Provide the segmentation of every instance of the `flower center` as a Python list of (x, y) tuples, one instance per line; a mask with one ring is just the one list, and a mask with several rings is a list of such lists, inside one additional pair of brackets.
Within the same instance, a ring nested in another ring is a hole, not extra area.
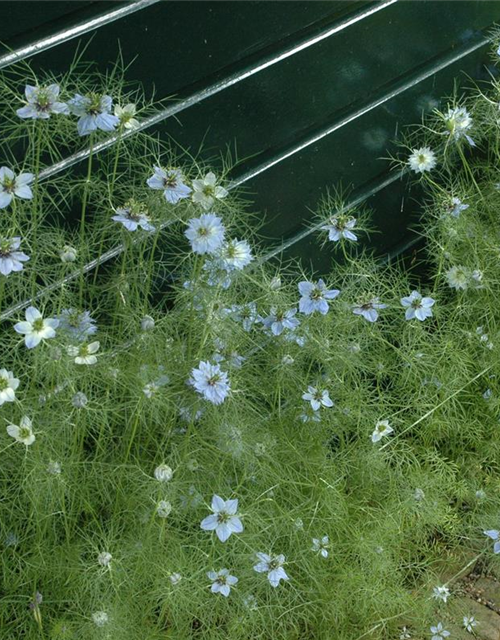
[(29, 428), (25, 427), (21, 427), (19, 431), (19, 437), (22, 439), (28, 439), (31, 434), (31, 432)]
[(207, 383), (211, 386), (215, 386), (216, 383), (219, 382), (220, 378), (220, 375), (218, 374), (214, 374), (212, 377), (207, 380)]
[(37, 318), (32, 324), (33, 330), (38, 332), (44, 329), (44, 322), (42, 318)]
[(7, 379), (3, 378), (0, 378), (0, 391), (2, 391), (6, 389), (9, 385)]
[(7, 178), (9, 177), (4, 177), (2, 185), (4, 190), (8, 193), (12, 193), (14, 191), (15, 187), (15, 178), (13, 179)]

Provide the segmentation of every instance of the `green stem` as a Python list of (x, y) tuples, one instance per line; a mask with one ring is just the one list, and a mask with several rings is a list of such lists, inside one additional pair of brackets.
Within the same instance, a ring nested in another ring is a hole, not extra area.
[[(84, 242), (85, 236), (85, 227), (86, 211), (88, 199), (89, 187), (91, 181), (93, 153), (93, 135), (91, 132), (90, 137), (90, 147), (87, 170), (87, 173), (82, 200), (82, 204), (80, 220), (80, 244), (81, 250), (85, 246)], [(83, 307), (84, 272), (83, 267), (85, 262), (82, 258), (82, 268), (80, 274), (80, 289), (79, 294), (80, 306)]]

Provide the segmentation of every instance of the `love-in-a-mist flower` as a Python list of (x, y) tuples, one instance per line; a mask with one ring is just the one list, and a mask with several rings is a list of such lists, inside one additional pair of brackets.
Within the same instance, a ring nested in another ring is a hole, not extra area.
[(278, 336), (286, 329), (293, 331), (300, 325), (300, 321), (295, 316), (297, 312), (297, 308), (290, 309), (286, 311), (278, 310), (273, 306), (270, 311), (270, 315), (260, 321), (273, 335)]
[(155, 326), (155, 321), (153, 317), (149, 315), (145, 315), (141, 320), (140, 324), (142, 332), (143, 331), (151, 331)]
[(233, 239), (232, 240), (225, 242), (218, 253), (218, 257), (222, 260), (225, 269), (232, 270), (241, 270), (247, 266), (253, 259), (251, 249), (248, 241)]
[(466, 210), (469, 208), (470, 204), (465, 204), (457, 197), (452, 197), (449, 203), (448, 207), (448, 211), (451, 216), (458, 218), (461, 212)]
[(445, 585), (441, 586), (438, 586), (434, 587), (432, 597), (437, 600), (441, 600), (446, 603), (448, 598), (450, 594), (449, 588)]
[(387, 305), (379, 302), (379, 298), (376, 297), (371, 299), (354, 306), (352, 310), (355, 315), (361, 316), (366, 320), (370, 322), (376, 322), (379, 316), (378, 309), (382, 309), (387, 307)]
[(20, 381), (13, 376), (12, 372), (2, 368), (0, 371), (0, 406), (6, 402), (14, 402), (16, 398), (15, 397), (15, 392), (19, 385)]
[(230, 384), (228, 380), (228, 374), (220, 369), (219, 365), (204, 361), (200, 361), (198, 368), (194, 368), (191, 373), (192, 377), (192, 383), (197, 392), (201, 394), (205, 399), (216, 405), (223, 403), (230, 391)]
[(380, 441), (384, 437), (388, 435), (394, 431), (394, 430), (390, 425), (388, 420), (381, 420), (376, 423), (375, 428), (372, 434), (371, 439), (373, 443)]
[(435, 153), (427, 146), (412, 150), (408, 160), (408, 164), (413, 172), (422, 174), (427, 171), (431, 171), (437, 164)]
[(472, 281), (472, 272), (469, 268), (459, 265), (450, 268), (445, 274), (447, 280), (450, 287), (458, 290), (465, 290), (471, 285)]
[(241, 533), (243, 530), (243, 525), (238, 515), (238, 499), (224, 500), (216, 494), (212, 497), (211, 509), (213, 513), (202, 520), (200, 525), (203, 530), (210, 531), (215, 530), (217, 536), (221, 542), (225, 542), (234, 533)]
[(231, 587), (237, 584), (238, 578), (230, 574), (229, 570), (224, 568), (218, 571), (219, 572), (211, 571), (207, 572), (207, 577), (212, 581), (211, 590), (212, 593), (219, 593), (227, 598), (230, 593)]
[(406, 320), (410, 320), (415, 318), (420, 321), (423, 321), (427, 318), (432, 316), (432, 307), (435, 303), (434, 299), (430, 297), (422, 297), (418, 291), (415, 290), (411, 292), (410, 296), (401, 298), (401, 305), (406, 308), (405, 315)]
[(106, 551), (104, 551), (99, 553), (97, 558), (98, 564), (99, 564), (104, 567), (109, 567), (111, 563), (112, 558), (112, 554)]
[(335, 215), (330, 218), (327, 224), (322, 226), (321, 230), (329, 232), (328, 238), (331, 241), (337, 242), (343, 238), (351, 241), (356, 242), (357, 238), (356, 234), (351, 230), (355, 228), (357, 222), (355, 218), (353, 217), (341, 215)]
[(71, 263), (76, 261), (78, 253), (77, 249), (69, 245), (64, 245), (63, 249), (60, 252), (60, 258), (63, 263)]
[(16, 174), (9, 168), (4, 166), (0, 168), (0, 209), (6, 208), (12, 201), (15, 196), (24, 199), (33, 199), (33, 194), (29, 185), (33, 182), (34, 174), (30, 173), (22, 173), (16, 176)]
[(90, 336), (96, 333), (98, 329), (93, 318), (90, 315), (89, 311), (82, 311), (73, 308), (63, 309), (57, 317), (60, 322), (57, 333), (65, 335), (73, 340), (84, 341)]
[(56, 329), (59, 325), (59, 320), (54, 318), (43, 318), (42, 314), (35, 308), (31, 306), (26, 309), (25, 314), (26, 321), (17, 322), (13, 327), (16, 332), (25, 336), (24, 341), (27, 348), (35, 348), (42, 340), (54, 338), (56, 335)]
[(328, 290), (323, 280), (319, 279), (317, 283), (313, 283), (305, 281), (299, 283), (298, 287), (301, 297), (299, 301), (299, 311), (307, 315), (309, 315), (317, 311), (323, 315), (327, 313), (329, 309), (328, 300), (332, 300), (338, 296), (340, 292), (339, 290)]
[(227, 311), (228, 315), (234, 320), (242, 323), (242, 327), (244, 331), (249, 332), (252, 328), (259, 318), (257, 311), (256, 302), (250, 302), (250, 303), (239, 305), (232, 305)]
[(139, 121), (135, 117), (137, 110), (136, 105), (132, 103), (129, 103), (124, 106), (115, 105), (114, 110), (114, 115), (119, 119), (119, 123), (122, 128), (129, 130), (133, 130), (139, 128)]
[(171, 573), (169, 577), (171, 584), (175, 586), (176, 585), (182, 580), (182, 578), (181, 574), (177, 573)]
[(0, 238), (0, 273), (5, 276), (7, 276), (13, 272), (20, 272), (23, 268), (23, 262), (29, 261), (30, 259), (26, 254), (19, 250), (21, 239), (20, 237), (14, 237), (12, 238)]
[(224, 198), (228, 195), (228, 191), (220, 185), (217, 185), (217, 178), (213, 172), (208, 172), (203, 179), (199, 179), (193, 180), (193, 189), (192, 200), (193, 202), (201, 205), (206, 210), (210, 209), (215, 202), (215, 200), (219, 200)]
[(222, 246), (224, 241), (225, 231), (221, 218), (212, 213), (202, 215), (198, 218), (191, 219), (185, 232), (185, 235), (190, 242), (193, 252), (200, 255), (207, 254), (215, 254)]
[(327, 558), (329, 554), (329, 536), (324, 536), (320, 539), (313, 538), (312, 541), (313, 545), (311, 550), (319, 553), (322, 557)]
[(96, 354), (99, 349), (100, 344), (97, 340), (88, 344), (84, 344), (77, 346), (71, 345), (67, 347), (67, 352), (70, 357), (74, 358), (74, 362), (79, 365), (91, 365), (96, 364), (97, 360)]
[(256, 572), (261, 573), (267, 573), (267, 577), (272, 587), (276, 588), (279, 584), (281, 580), (290, 580), (283, 567), (284, 562), (285, 564), (285, 557), (283, 554), (277, 555), (269, 555), (265, 553), (259, 552), (256, 555), (259, 560), (259, 562), (253, 567)]
[(31, 445), (35, 440), (35, 436), (32, 429), (32, 423), (31, 419), (27, 416), (23, 416), (20, 421), (20, 425), (13, 424), (9, 424), (6, 429), (8, 434), (12, 437), (17, 441), (27, 446)]
[(172, 479), (173, 475), (173, 471), (169, 465), (162, 463), (155, 468), (154, 472), (154, 476), (157, 481), (164, 483), (168, 482)]
[(450, 636), (450, 632), (445, 629), (444, 628), (441, 622), (440, 622), (435, 626), (430, 627), (430, 630), (433, 635), (432, 636), (431, 640), (442, 640), (447, 637)]
[(478, 623), (474, 617), (475, 616), (469, 615), (465, 615), (467, 616), (463, 616), (463, 625), (464, 629), (468, 631), (469, 633), (473, 633), (474, 631), (474, 626), (475, 628), (478, 624)]
[(95, 625), (99, 627), (102, 627), (106, 625), (109, 621), (109, 617), (107, 613), (103, 611), (97, 611), (92, 614), (92, 619)]
[(494, 553), (496, 554), (500, 553), (500, 531), (498, 530), (485, 530), (483, 533), (490, 538), (495, 541), (495, 543), (493, 549)]
[(192, 191), (190, 187), (184, 183), (185, 179), (180, 169), (173, 168), (165, 170), (160, 167), (154, 166), (154, 175), (147, 179), (147, 185), (151, 188), (157, 190), (163, 190), (166, 201), (172, 204), (176, 204), (182, 199), (189, 197)]
[(302, 399), (310, 402), (311, 406), (314, 411), (318, 411), (321, 406), (329, 408), (333, 406), (334, 402), (330, 399), (328, 390), (323, 390), (312, 386), (308, 386), (307, 392), (302, 395)]
[(79, 117), (77, 125), (77, 129), (80, 136), (88, 135), (97, 130), (109, 132), (114, 130), (120, 122), (119, 118), (111, 113), (112, 107), (112, 100), (111, 96), (94, 93), (90, 93), (84, 96), (77, 93), (74, 97), (67, 102), (71, 113)]
[(70, 112), (67, 104), (58, 100), (60, 92), (60, 87), (56, 84), (51, 84), (45, 87), (39, 87), (30, 85), (26, 85), (25, 89), (26, 105), (16, 110), (18, 117), (25, 119), (49, 119), (52, 114), (61, 114), (68, 115)]
[(136, 231), (139, 227), (146, 231), (151, 232), (155, 232), (155, 227), (151, 224), (150, 219), (143, 206), (137, 203), (128, 203), (122, 208), (118, 208), (115, 215), (111, 219), (122, 224), (128, 231)]
[(463, 136), (471, 146), (476, 146), (472, 138), (468, 135), (473, 125), (473, 121), (469, 113), (465, 107), (458, 107), (454, 108), (449, 108), (447, 112), (444, 116), (445, 125), (451, 137), (456, 141), (460, 140)]
[(162, 518), (167, 518), (170, 514), (172, 510), (172, 505), (170, 501), (162, 500), (158, 502), (156, 509), (157, 515)]

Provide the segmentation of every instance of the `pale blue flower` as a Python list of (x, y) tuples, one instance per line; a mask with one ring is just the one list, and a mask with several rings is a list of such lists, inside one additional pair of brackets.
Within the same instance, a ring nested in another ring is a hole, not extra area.
[(218, 364), (212, 364), (208, 362), (200, 361), (198, 368), (192, 369), (192, 384), (198, 393), (199, 393), (207, 400), (216, 405), (222, 404), (228, 395), (230, 390), (230, 385), (228, 381), (228, 374), (220, 369)]
[(274, 307), (272, 307), (269, 316), (261, 320), (262, 323), (273, 335), (278, 336), (286, 329), (293, 331), (299, 326), (300, 322), (295, 316), (297, 312), (297, 308), (290, 309), (286, 311), (279, 311)]
[(69, 108), (67, 104), (58, 101), (60, 91), (60, 87), (56, 84), (52, 84), (45, 87), (37, 87), (29, 85), (25, 87), (26, 106), (16, 110), (18, 117), (25, 119), (49, 119), (52, 114), (69, 114)]
[(450, 632), (444, 629), (444, 628), (441, 622), (439, 622), (436, 626), (432, 626), (430, 629), (431, 633), (433, 634), (431, 640), (442, 640), (447, 637), (450, 636)]
[(214, 254), (221, 248), (224, 241), (225, 229), (220, 218), (212, 213), (204, 214), (197, 218), (190, 220), (185, 235), (190, 242), (193, 252), (201, 255), (206, 254)]
[(222, 569), (217, 572), (211, 571), (207, 572), (207, 577), (212, 581), (211, 592), (214, 593), (219, 593), (227, 598), (229, 596), (231, 587), (237, 584), (238, 578), (230, 574), (229, 569)]
[(310, 402), (311, 406), (314, 411), (318, 411), (321, 406), (329, 408), (333, 406), (334, 402), (330, 399), (328, 390), (322, 390), (315, 388), (317, 387), (309, 386), (307, 392), (302, 395), (302, 399)]
[(443, 585), (444, 586), (438, 586), (434, 587), (433, 591), (433, 595), (432, 597), (437, 600), (441, 600), (446, 603), (449, 596), (450, 596), (450, 592), (447, 586)]
[(317, 311), (323, 315), (327, 313), (329, 309), (328, 300), (332, 300), (338, 296), (340, 292), (339, 290), (328, 290), (323, 280), (320, 278), (316, 284), (306, 281), (300, 282), (298, 286), (301, 297), (299, 301), (299, 310), (307, 316)]
[(228, 270), (221, 259), (217, 257), (213, 257), (206, 260), (203, 266), (203, 270), (207, 273), (207, 284), (210, 286), (220, 286), (224, 289), (228, 289), (232, 281), (231, 270)]
[(255, 323), (257, 323), (259, 318), (257, 311), (256, 302), (250, 302), (250, 303), (239, 305), (232, 305), (228, 311), (231, 318), (242, 323), (243, 331), (249, 332)]
[(462, 203), (460, 199), (456, 197), (452, 197), (451, 202), (449, 208), (449, 212), (453, 217), (458, 218), (461, 212), (467, 210), (470, 205)]
[(427, 318), (432, 316), (432, 311), (431, 307), (435, 304), (435, 299), (428, 297), (422, 297), (418, 291), (415, 290), (411, 292), (410, 297), (404, 297), (400, 300), (403, 307), (406, 307), (405, 317), (407, 321), (415, 318), (420, 321), (423, 321)]
[(157, 190), (163, 190), (166, 201), (172, 204), (177, 204), (180, 200), (188, 197), (192, 190), (183, 182), (184, 177), (180, 169), (171, 169), (165, 170), (160, 167), (154, 166), (154, 175), (147, 179), (147, 185), (151, 188)]
[(356, 219), (352, 217), (340, 216), (333, 216), (329, 219), (328, 224), (321, 227), (321, 230), (328, 231), (329, 233), (329, 240), (336, 242), (343, 238), (355, 242), (357, 241), (357, 237), (352, 230), (356, 225)]
[(500, 531), (498, 530), (485, 530), (483, 533), (490, 538), (495, 541), (495, 543), (493, 549), (494, 553), (496, 554), (500, 553)]
[(112, 109), (112, 98), (108, 95), (101, 95), (93, 93), (83, 96), (77, 93), (68, 103), (69, 108), (72, 113), (80, 118), (77, 125), (77, 129), (80, 136), (85, 136), (99, 129), (108, 132), (112, 131), (117, 127), (120, 122), (119, 118), (111, 113)]
[(320, 539), (313, 538), (312, 541), (313, 545), (311, 550), (316, 552), (320, 554), (323, 558), (327, 558), (329, 554), (329, 536), (324, 536)]
[(379, 302), (379, 298), (374, 298), (366, 302), (353, 307), (353, 313), (356, 315), (360, 315), (368, 321), (374, 323), (378, 318), (378, 309), (382, 309), (387, 307), (387, 305)]
[(220, 496), (214, 495), (212, 499), (211, 509), (213, 513), (202, 520), (200, 526), (203, 530), (208, 531), (215, 530), (217, 536), (221, 542), (225, 542), (234, 533), (241, 533), (243, 530), (243, 525), (238, 515), (238, 499), (233, 499), (224, 501)]
[(36, 308), (29, 306), (25, 312), (25, 316), (26, 320), (19, 322), (14, 325), (14, 331), (25, 336), (24, 341), (27, 348), (35, 348), (42, 340), (54, 338), (57, 335), (55, 330), (59, 325), (59, 320), (54, 318), (43, 318), (41, 313)]
[(473, 633), (474, 631), (474, 626), (475, 628), (478, 624), (478, 623), (472, 615), (469, 616), (465, 615), (467, 616), (463, 616), (463, 626), (469, 633)]
[(0, 238), (0, 273), (5, 276), (7, 276), (12, 272), (20, 272), (23, 268), (23, 263), (30, 259), (27, 255), (20, 251), (18, 251), (21, 241), (21, 237), (14, 237), (9, 239), (5, 238)]
[(139, 227), (148, 232), (155, 232), (155, 227), (150, 222), (149, 218), (145, 212), (134, 211), (132, 207), (124, 207), (116, 210), (116, 215), (112, 216), (112, 220), (119, 222), (129, 231), (136, 231)]
[(17, 176), (15, 174), (10, 168), (4, 166), (0, 168), (0, 209), (6, 208), (11, 202), (15, 195), (16, 196), (22, 199), (32, 199), (33, 195), (31, 190), (30, 185), (34, 178), (34, 174), (28, 173), (22, 173)]
[(276, 556), (259, 552), (256, 554), (259, 561), (253, 568), (257, 573), (266, 573), (269, 581), (272, 587), (276, 588), (279, 584), (281, 580), (290, 580), (283, 567), (284, 562), (285, 564), (285, 556), (281, 554)]
[(85, 341), (88, 337), (96, 333), (98, 329), (95, 325), (95, 320), (91, 318), (89, 311), (85, 311), (81, 312), (72, 308), (62, 310), (58, 317), (60, 322), (59, 327), (59, 333), (65, 334), (72, 340), (76, 340), (81, 342)]

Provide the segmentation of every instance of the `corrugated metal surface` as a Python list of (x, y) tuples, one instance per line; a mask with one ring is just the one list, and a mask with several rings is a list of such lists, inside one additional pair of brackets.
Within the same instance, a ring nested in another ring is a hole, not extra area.
[[(285, 245), (287, 255), (301, 257), (320, 270), (328, 267), (328, 253), (320, 255), (309, 231), (311, 212), (326, 187), (341, 182), (355, 186), (354, 197), (366, 198), (375, 211), (375, 223), (382, 233), (372, 237), (372, 245), (380, 252), (396, 253), (412, 239), (407, 227), (416, 208), (405, 195), (405, 185), (395, 180), (381, 156), (386, 156), (398, 128), (420, 120), (422, 110), (452, 90), (455, 80), (465, 83), (465, 72), (475, 78), (485, 77), (488, 29), (500, 18), (500, 3), (485, 1), (419, 1), (387, 0), (380, 2), (179, 2), (142, 0), (134, 3), (106, 2), (0, 2), (0, 39), (12, 50), (0, 55), (0, 68), (23, 56), (32, 59), (32, 67), (61, 71), (72, 58), (79, 39), (89, 43), (86, 58), (96, 60), (102, 71), (116, 56), (119, 39), (125, 61), (139, 55), (129, 72), (130, 79), (142, 82), (148, 92), (154, 84), (157, 97), (176, 96), (169, 106), (144, 124), (172, 137), (185, 147), (208, 157), (230, 145), (245, 161), (239, 164), (232, 177), (235, 184), (243, 184), (263, 217), (271, 255)], [(84, 159), (85, 152), (46, 172), (48, 176)]]

